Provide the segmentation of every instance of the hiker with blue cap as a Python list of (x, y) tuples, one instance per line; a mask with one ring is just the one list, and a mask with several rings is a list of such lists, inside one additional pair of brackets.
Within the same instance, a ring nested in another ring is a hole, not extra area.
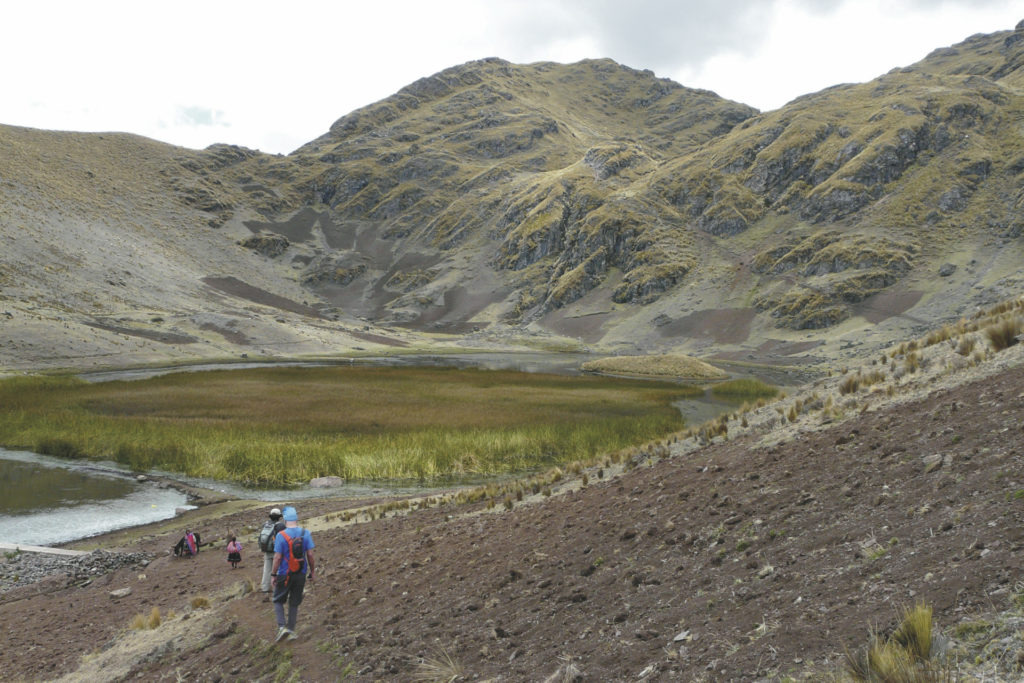
[[(293, 506), (286, 506), (281, 513), (286, 527), (277, 534), (274, 545), (273, 575), (272, 580), (274, 591), (272, 599), (278, 628), (275, 642), (284, 639), (293, 640), (297, 638), (295, 631), (298, 609), (303, 599), (303, 594), (306, 581), (314, 581), (315, 559), (312, 551), (315, 547), (309, 531), (298, 526), (297, 512)], [(288, 602), (288, 613), (286, 621), (284, 607)]]

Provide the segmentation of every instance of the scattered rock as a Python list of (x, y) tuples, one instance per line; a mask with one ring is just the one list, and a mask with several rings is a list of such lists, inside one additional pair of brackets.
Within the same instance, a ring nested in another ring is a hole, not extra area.
[[(47, 577), (64, 575), (66, 583), (79, 583), (85, 585), (97, 577), (124, 567), (139, 567), (153, 559), (151, 554), (142, 552), (122, 553), (103, 550), (97, 550), (85, 555), (73, 556), (52, 555), (40, 553), (20, 553), (0, 563), (0, 593), (19, 586), (28, 585)], [(112, 593), (111, 597), (121, 597)]]
[(938, 270), (938, 275), (942, 277), (947, 277), (952, 275), (957, 269), (956, 265), (948, 263), (944, 263)]
[(282, 255), (289, 248), (290, 244), (289, 240), (284, 236), (276, 234), (264, 234), (253, 236), (238, 242), (239, 245), (254, 251), (270, 258), (275, 258)]
[(118, 598), (125, 597), (131, 594), (131, 587), (124, 587), (126, 588), (117, 589), (109, 592), (110, 598)]
[(317, 489), (338, 487), (344, 484), (344, 479), (336, 476), (328, 476), (326, 477), (318, 477), (310, 480), (309, 485), (312, 488), (317, 488)]
[(939, 468), (943, 465), (943, 456), (939, 454), (932, 454), (934, 455), (925, 456), (922, 460), (924, 467), (924, 472), (929, 473)]

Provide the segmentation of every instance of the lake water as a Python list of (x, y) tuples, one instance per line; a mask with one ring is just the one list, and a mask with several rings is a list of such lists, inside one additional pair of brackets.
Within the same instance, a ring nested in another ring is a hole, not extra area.
[(10, 543), (21, 543), (33, 545), (52, 545), (132, 526), (175, 517), (176, 508), (192, 508), (184, 494), (176, 489), (162, 488), (151, 482), (138, 482), (130, 473), (121, 471), (114, 465), (77, 463), (26, 452), (0, 449), (0, 528), (4, 529), (3, 541)]
[(328, 361), (283, 361), (210, 363), (189, 365), (88, 372), (79, 374), (80, 379), (91, 382), (139, 380), (174, 373), (277, 367), (328, 367), (335, 366), (368, 367), (471, 367), (492, 370), (511, 370), (534, 373), (540, 372), (558, 374), (580, 374), (579, 366), (584, 362), (595, 359), (593, 355), (576, 353), (513, 352), (479, 353), (417, 354), (374, 356)]

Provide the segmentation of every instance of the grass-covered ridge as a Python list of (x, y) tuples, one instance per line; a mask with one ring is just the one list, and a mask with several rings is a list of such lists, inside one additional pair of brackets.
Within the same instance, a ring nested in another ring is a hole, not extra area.
[(440, 368), (279, 368), (176, 374), (134, 382), (87, 383), (71, 379), (22, 378), (0, 382), (0, 444), (66, 457), (115, 460), (137, 470), (160, 469), (196, 476), (235, 480), (255, 485), (285, 485), (327, 475), (369, 480), (414, 478), (428, 480), (452, 476), (505, 474), (586, 459), (680, 430), (683, 421), (671, 402), (686, 392), (679, 386), (642, 381)]
[(580, 369), (590, 372), (651, 377), (698, 380), (723, 379), (728, 374), (714, 366), (695, 358), (681, 354), (656, 354), (654, 355), (609, 357), (583, 363)]

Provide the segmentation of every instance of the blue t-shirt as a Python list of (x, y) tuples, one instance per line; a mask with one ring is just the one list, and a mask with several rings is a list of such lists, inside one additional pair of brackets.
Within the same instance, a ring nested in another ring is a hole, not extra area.
[[(288, 573), (288, 560), (290, 556), (290, 547), (288, 542), (283, 536), (286, 534), (293, 538), (298, 538), (301, 534), (302, 538), (304, 552), (313, 549), (315, 546), (309, 531), (300, 527), (287, 527), (278, 533), (275, 539), (274, 549), (275, 553), (280, 553), (282, 556), (278, 571), (278, 576), (286, 576)], [(300, 573), (306, 574), (307, 563), (303, 560)]]

